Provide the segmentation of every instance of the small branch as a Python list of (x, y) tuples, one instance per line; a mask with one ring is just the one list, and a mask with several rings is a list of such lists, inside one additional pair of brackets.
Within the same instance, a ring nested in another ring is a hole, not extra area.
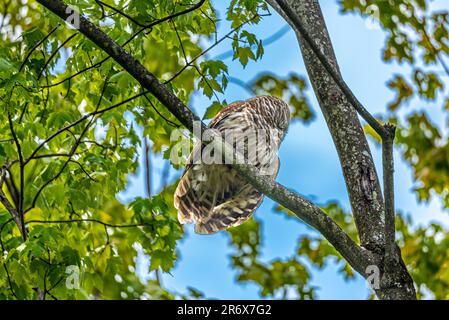
[(39, 81), (43, 73), (46, 69), (49, 64), (59, 51), (62, 47), (63, 47), (72, 39), (78, 34), (76, 33), (74, 33), (58, 46), (52, 53), (45, 63), (39, 74), (38, 73), (37, 81)]
[(345, 95), (347, 99), (354, 107), (363, 119), (382, 137), (388, 135), (388, 133), (377, 119), (370, 114), (355, 96), (351, 90), (342, 78), (328, 60), (326, 56), (322, 52), (319, 47), (309, 34), (299, 18), (285, 1), (286, 0), (275, 0), (276, 2), (297, 29), (301, 36), (307, 43), (315, 55), (319, 60), (325, 69)]
[(10, 113), (8, 111), (8, 119), (10, 130), (14, 140), (16, 146), (19, 159), (19, 177), (20, 181), (19, 194), (19, 198), (17, 210), (17, 218), (19, 223), (18, 225), (24, 241), (26, 240), (27, 236), (27, 231), (23, 222), (23, 215), (24, 193), (24, 166), (25, 166), (21, 148), (19, 141), (15, 132)]
[(163, 119), (170, 125), (179, 129), (180, 125), (170, 120), (163, 116), (155, 106), (151, 100), (152, 99), (149, 99), (147, 95), (144, 95), (144, 97), (148, 102), (154, 111)]
[(30, 220), (25, 222), (25, 224), (31, 224), (35, 223), (46, 224), (50, 224), (71, 223), (86, 223), (88, 222), (93, 223), (97, 223), (107, 227), (116, 228), (130, 228), (146, 226), (151, 226), (151, 224), (147, 223), (125, 224), (112, 224), (104, 222), (100, 220), (94, 219), (71, 219), (69, 220)]
[(60, 25), (61, 24), (59, 24), (55, 27), (42, 39), (34, 46), (32, 47), (26, 56), (19, 69), (19, 72), (21, 72), (24, 66), (27, 62), (32, 53), (46, 40), (55, 32)]
[(394, 164), (393, 147), (396, 127), (387, 124), (384, 129), (389, 133), (388, 136), (383, 139), (382, 147), (383, 163), (384, 196), (385, 202), (385, 237), (386, 241), (385, 256), (385, 270), (387, 270), (389, 266), (397, 264), (396, 263), (392, 264), (392, 260), (397, 260), (395, 245), (395, 234), (396, 230), (395, 225), (395, 216), (394, 193)]
[(144, 161), (145, 167), (144, 165), (145, 171), (145, 177), (146, 195), (148, 198), (151, 197), (151, 164), (150, 166), (151, 159), (151, 155), (150, 142), (149, 142), (147, 137), (143, 135), (143, 145)]
[(145, 26), (146, 29), (151, 28), (163, 22), (173, 19), (177, 17), (191, 12), (201, 7), (205, 2), (205, 0), (200, 0), (198, 3), (191, 7), (176, 13), (172, 14), (160, 19), (158, 19)]
[[(50, 95), (50, 88), (48, 87), (47, 88), (42, 88), (41, 92), (42, 94), (43, 106), (42, 111), (40, 117), (40, 121), (42, 124), (46, 112), (49, 99)], [(45, 70), (45, 76), (46, 84), (48, 85), (49, 83), (49, 79), (48, 74), (47, 67), (46, 67), (41, 70)], [(44, 51), (41, 51), (44, 61), (46, 58)], [(45, 96), (44, 91), (46, 89), (46, 94)]]
[(49, 154), (37, 155), (32, 157), (33, 160), (38, 159), (44, 158), (61, 157), (68, 157), (71, 155), (64, 153), (55, 153), (53, 154)]
[(148, 91), (146, 91), (138, 94), (118, 103), (113, 105), (106, 108), (91, 112), (91, 113), (87, 114), (74, 122), (60, 129), (51, 135), (38, 145), (31, 155), (24, 161), (25, 165), (34, 158), (39, 157), (37, 154), (41, 148), (42, 148), (50, 141), (60, 134), (81, 123), (91, 117), (108, 111), (118, 107), (146, 94), (148, 94)]
[[(19, 204), (19, 192), (17, 188), (16, 184), (14, 180), (14, 177), (11, 172), (10, 167), (6, 167), (5, 170), (5, 175), (4, 180), (8, 191), (11, 197), (16, 208), (18, 208)], [(18, 163), (18, 161), (16, 161), (10, 164), (11, 167), (13, 164)]]
[(81, 163), (75, 160), (71, 159), (70, 159), (67, 161), (77, 164), (86, 175), (89, 179), (95, 182), (99, 182), (89, 174), (85, 169)]
[(86, 72), (92, 69), (100, 67), (103, 63), (107, 61), (110, 57), (107, 57), (100, 61), (81, 70), (65, 78), (58, 82), (43, 86), (42, 88), (49, 88), (60, 85), (61, 84), (67, 81), (69, 81), (69, 87), (70, 85), (70, 80), (85, 72)]
[(146, 29), (146, 25), (141, 23), (129, 15), (123, 12), (123, 11), (112, 6), (99, 0), (95, 0), (100, 6), (104, 17), (104, 7), (106, 7), (112, 10), (122, 16), (133, 22), (135, 24), (141, 27), (145, 27)]
[[(22, 229), (22, 220), (17, 210), (10, 202), (4, 193), (1, 187), (0, 189), (0, 201), (8, 212), (11, 214), (12, 218), (15, 222), (21, 233), (22, 237), (23, 241), (27, 240), (26, 239), (26, 234), (22, 233), (22, 230), (24, 229), (26, 230), (23, 226), (23, 229)], [(10, 223), (11, 220), (6, 221)], [(2, 229), (3, 231), (3, 225), (2, 227), (1, 231)]]
[(249, 23), (261, 15), (256, 15), (249, 19), (249, 20), (245, 21), (235, 28), (233, 29), (209, 47), (193, 58), (183, 67), (168, 79), (168, 80), (164, 81), (164, 85), (171, 82), (179, 76), (183, 71), (192, 66), (194, 62), (225, 40), (232, 34), (237, 31), (245, 25)]
[(6, 263), (3, 263), (3, 266), (6, 273), (9, 286), (11, 292), (14, 297), (19, 300), (19, 298), (16, 294), (14, 290), (13, 291), (12, 282), (10, 276), (9, 271), (6, 265)]
[(25, 113), (29, 103), (27, 100), (22, 108), (21, 114), (20, 114), (18, 122), (20, 125), (22, 121)]
[[(150, 143), (149, 139), (145, 136), (143, 136), (143, 140), (144, 140), (143, 144), (144, 162), (144, 172), (146, 191), (146, 195), (149, 199), (151, 196), (151, 176), (152, 172), (151, 161), (151, 152)], [(160, 273), (159, 269), (156, 269), (155, 272), (156, 281), (159, 286), (161, 286), (161, 280)], [(155, 216), (154, 212), (152, 212), (152, 213), (152, 217), (154, 220)]]

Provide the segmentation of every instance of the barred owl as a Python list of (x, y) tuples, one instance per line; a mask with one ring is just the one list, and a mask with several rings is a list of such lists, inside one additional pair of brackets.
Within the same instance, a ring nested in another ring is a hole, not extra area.
[[(195, 232), (201, 234), (211, 234), (228, 228), (237, 226), (248, 220), (261, 203), (263, 199), (263, 195), (242, 178), (230, 165), (223, 162), (208, 163), (193, 161), (194, 157), (203, 160), (205, 148), (199, 141), (194, 147), (183, 175), (176, 189), (174, 199), (174, 205), (178, 212), (178, 219), (182, 224), (195, 223)], [(208, 128), (216, 131), (227, 141), (230, 136), (234, 150), (241, 152), (247, 164), (253, 164), (261, 173), (273, 178), (277, 176), (279, 165), (277, 152), (287, 131), (290, 120), (290, 113), (289, 106), (281, 100), (270, 96), (260, 96), (244, 101), (238, 101), (228, 106), (213, 118)], [(214, 156), (213, 149), (210, 155)]]

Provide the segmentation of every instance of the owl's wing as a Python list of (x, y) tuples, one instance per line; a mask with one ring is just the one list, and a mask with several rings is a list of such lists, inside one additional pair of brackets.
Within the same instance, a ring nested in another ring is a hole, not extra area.
[[(194, 181), (199, 177), (202, 180), (207, 179), (207, 176), (202, 177), (197, 174), (190, 173), (199, 164), (195, 164), (193, 160), (202, 152), (204, 146), (199, 143), (194, 146), (193, 152), (189, 156), (185, 169), (175, 192), (174, 199), (174, 205), (178, 212), (178, 220), (182, 223), (193, 223), (194, 217), (204, 216), (206, 211), (210, 210), (210, 206), (208, 209), (198, 201), (198, 197), (192, 188), (197, 187), (198, 181)], [(245, 106), (245, 102), (241, 101), (237, 101), (224, 108), (213, 118), (208, 127), (213, 128), (217, 127), (221, 121), (227, 118), (232, 113), (238, 110), (239, 111)]]

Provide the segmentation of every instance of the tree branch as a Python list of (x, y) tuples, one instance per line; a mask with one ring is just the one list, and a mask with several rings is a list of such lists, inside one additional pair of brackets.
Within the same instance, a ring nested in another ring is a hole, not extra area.
[(396, 230), (395, 225), (395, 216), (394, 193), (394, 166), (393, 147), (396, 127), (392, 126), (385, 126), (389, 133), (388, 136), (383, 138), (382, 144), (383, 166), (384, 193), (385, 205), (385, 236), (386, 240), (385, 257), (384, 265), (387, 272), (388, 266), (392, 264), (393, 261), (398, 261), (398, 259), (395, 248), (395, 234)]
[(56, 27), (55, 27), (43, 38), (35, 45), (32, 47), (26, 56), (19, 69), (19, 71), (20, 73), (27, 62), (32, 53), (46, 40), (55, 32), (60, 25), (59, 23)]
[(37, 154), (41, 148), (42, 148), (50, 141), (60, 134), (81, 123), (93, 116), (103, 113), (116, 108), (144, 95), (148, 93), (148, 90), (135, 95), (129, 98), (118, 103), (102, 109), (94, 111), (85, 115), (79, 119), (60, 129), (52, 134), (39, 144), (29, 157), (24, 161), (25, 165), (33, 159), (44, 157), (48, 156), (46, 155), (38, 156)]
[(22, 237), (22, 238), (25, 242), (26, 239), (26, 235), (22, 233), (22, 220), (16, 208), (12, 205), (3, 191), (0, 184), (0, 201), (7, 211), (11, 214), (12, 218), (17, 225), (21, 233)]
[(55, 49), (45, 63), (38, 75), (37, 80), (38, 81), (39, 81), (42, 75), (51, 61), (56, 55), (62, 47), (63, 47), (72, 39), (78, 34), (76, 33), (75, 33), (70, 36)]
[(382, 137), (388, 134), (388, 133), (379, 121), (370, 114), (355, 96), (352, 91), (345, 82), (341, 76), (330, 63), (327, 58), (322, 52), (316, 43), (309, 34), (298, 16), (284, 0), (275, 0), (279, 6), (294, 25), (320, 62), (325, 69), (345, 95), (348, 100), (367, 123)]
[[(355, 109), (312, 51), (294, 24), (279, 6), (275, 0), (267, 0), (270, 5), (290, 24), (295, 31), (301, 48), (303, 59), (320, 106), (328, 126), (338, 153), (355, 221), (362, 246), (378, 254), (383, 254), (385, 243), (384, 231), (385, 227), (382, 217), (384, 213), (384, 206), (382, 193), (369, 146)], [(306, 26), (308, 34), (313, 38), (315, 43), (319, 43), (322, 51), (331, 63), (336, 72), (339, 72), (338, 64), (321, 10), (317, 0), (305, 0), (297, 1), (289, 0), (289, 4)]]
[(107, 223), (97, 219), (92, 219), (89, 218), (85, 219), (79, 219), (57, 220), (36, 220), (38, 219), (26, 221), (26, 224), (40, 223), (41, 224), (59, 224), (64, 223), (68, 224), (73, 223), (84, 223), (88, 222), (101, 224), (102, 225), (106, 227), (117, 228), (131, 228), (145, 226), (151, 226), (151, 224), (147, 223), (125, 224), (115, 224)]
[[(15, 132), (13, 124), (10, 113), (8, 111), (8, 119), (10, 130), (14, 140), (17, 150), (19, 161), (19, 177), (20, 181), (19, 194), (18, 206), (15, 215), (18, 215), (15, 217), (16, 223), (19, 222), (18, 226), (22, 236), (23, 240), (25, 241), (27, 237), (27, 231), (23, 222), (23, 215), (24, 193), (24, 161), (20, 143)], [(12, 215), (13, 213), (11, 210), (10, 212)]]

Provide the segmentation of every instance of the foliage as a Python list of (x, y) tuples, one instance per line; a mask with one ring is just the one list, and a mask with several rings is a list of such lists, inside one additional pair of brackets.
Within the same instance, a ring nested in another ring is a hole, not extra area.
[[(0, 5), (7, 14), (1, 25), (3, 42), (0, 51), (0, 101), (3, 118), (0, 127), (0, 156), (2, 189), (10, 203), (23, 215), (28, 233), (25, 242), (5, 206), (0, 215), (2, 251), (0, 277), (0, 297), (5, 298), (51, 298), (55, 299), (80, 298), (173, 298), (179, 294), (166, 292), (154, 279), (145, 284), (136, 276), (135, 266), (138, 246), (150, 257), (150, 269), (169, 273), (177, 259), (177, 241), (184, 235), (172, 204), (173, 185), (168, 185), (160, 194), (144, 199), (138, 197), (125, 206), (115, 196), (126, 187), (128, 174), (136, 173), (141, 140), (135, 126), (143, 127), (145, 136), (152, 140), (152, 152), (161, 153), (171, 147), (170, 135), (178, 126), (172, 115), (150, 95), (143, 95), (138, 83), (92, 43), (74, 30), (67, 27), (55, 16), (33, 1), (12, 0)], [(216, 12), (207, 0), (198, 9), (158, 23), (158, 19), (186, 10), (186, 5), (178, 1), (84, 1), (68, 1), (130, 52), (158, 77), (165, 81), (182, 100), (187, 101), (194, 90), (211, 97), (226, 88), (227, 67), (223, 62), (205, 59), (203, 43), (218, 41)], [(260, 40), (243, 27), (256, 22), (267, 12), (265, 4), (253, 1), (234, 1), (226, 16), (235, 29), (232, 33), (235, 58), (245, 64), (250, 60), (257, 60), (263, 53)], [(79, 268), (80, 290), (70, 290), (65, 283), (71, 268)], [(194, 298), (199, 292), (192, 288), (190, 293)], [(253, 44), (259, 45), (253, 52)]]
[[(442, 198), (445, 208), (449, 208), (449, 168), (448, 137), (444, 133), (446, 129), (447, 121), (443, 127), (435, 124), (430, 114), (437, 108), (442, 117), (447, 114), (449, 103), (449, 96), (446, 89), (445, 82), (449, 76), (449, 71), (447, 60), (449, 53), (449, 13), (445, 10), (432, 10), (430, 1), (417, 0), (407, 1), (391, 1), (372, 0), (368, 1), (348, 0), (339, 0), (343, 12), (357, 12), (376, 20), (387, 34), (386, 44), (383, 53), (383, 59), (390, 63), (396, 62), (407, 66), (407, 74), (396, 74), (388, 83), (388, 87), (396, 93), (396, 98), (388, 106), (388, 113), (385, 117), (398, 124), (399, 129), (397, 142), (401, 149), (405, 160), (410, 164), (413, 169), (416, 186), (415, 190), (420, 201), (429, 201), (433, 193)], [(408, 110), (401, 113), (401, 108), (413, 104), (427, 105), (419, 110)]]

